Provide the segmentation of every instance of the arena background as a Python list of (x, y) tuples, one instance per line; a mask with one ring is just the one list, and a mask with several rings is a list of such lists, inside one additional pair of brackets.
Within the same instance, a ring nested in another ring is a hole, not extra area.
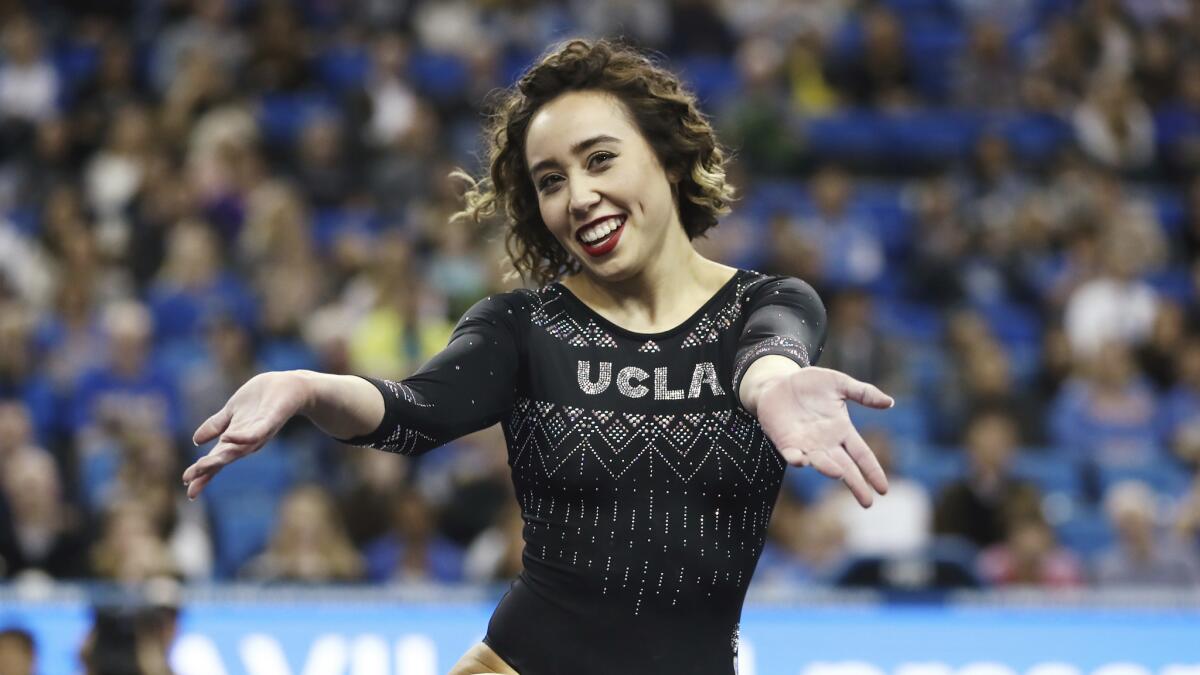
[(502, 435), (489, 429), (415, 459), (338, 445), (297, 421), (263, 451), (223, 472), (196, 503), (185, 500), (179, 473), (197, 454), (190, 432), (254, 372), (297, 368), (403, 377), (444, 345), (456, 318), (480, 296), (511, 288), (496, 233), (449, 222), (461, 186), (446, 177), (455, 166), (478, 172), (479, 130), (489, 91), (510, 84), (544, 47), (567, 36), (621, 36), (658, 53), (691, 84), (736, 158), (731, 172), (742, 199), (700, 248), (725, 263), (804, 278), (818, 288), (831, 316), (823, 365), (878, 384), (899, 400), (894, 410), (853, 414), (890, 470), (893, 491), (864, 513), (838, 483), (790, 468), (742, 624), (741, 675), (1195, 675), (1200, 669), (1200, 188), (1200, 3), (1184, 0), (613, 0), (609, 1), (171, 0), (0, 2), (0, 673), (21, 673), (23, 635), (35, 640), (39, 674), (76, 674), (89, 630), (104, 644), (168, 650), (180, 675), (426, 675), (444, 671), (484, 630), (489, 612), (520, 565), (520, 515), (510, 494)]

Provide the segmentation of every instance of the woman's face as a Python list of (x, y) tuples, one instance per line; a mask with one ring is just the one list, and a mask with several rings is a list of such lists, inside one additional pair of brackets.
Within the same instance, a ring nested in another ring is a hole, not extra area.
[(660, 252), (673, 228), (681, 229), (670, 178), (622, 103), (609, 93), (591, 91), (565, 93), (544, 105), (532, 118), (526, 137), (526, 159), (544, 223), (564, 248), (583, 264), (584, 271), (601, 279), (619, 282), (645, 269), (647, 262)]

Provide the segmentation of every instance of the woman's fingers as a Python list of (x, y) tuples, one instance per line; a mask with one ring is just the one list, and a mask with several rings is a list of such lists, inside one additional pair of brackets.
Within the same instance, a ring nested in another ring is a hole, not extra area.
[(871, 487), (881, 495), (886, 494), (888, 490), (888, 483), (886, 475), (876, 456), (856, 430), (852, 428), (844, 442), (843, 446)]
[(236, 429), (228, 429), (220, 438), (221, 442), (236, 444), (251, 444), (259, 442), (264, 442), (271, 433), (271, 423), (267, 420), (260, 420), (240, 427)]
[(873, 502), (873, 490), (864, 477), (858, 466), (843, 448), (839, 447), (833, 452), (835, 460), (842, 466), (843, 471), (842, 480), (863, 508), (869, 508)]
[(227, 406), (210, 417), (198, 427), (193, 436), (193, 441), (196, 446), (202, 445), (212, 440), (225, 431), (230, 422), (232, 415)]
[(188, 497), (192, 499), (199, 495), (204, 486), (226, 465), (257, 450), (257, 445), (246, 445), (240, 446), (233, 444), (221, 442), (206, 455), (198, 460), (185, 470), (182, 477), (183, 482), (187, 487)]
[(869, 407), (880, 409), (891, 408), (895, 403), (894, 399), (872, 384), (860, 381), (842, 373), (841, 384), (842, 393), (844, 397)]

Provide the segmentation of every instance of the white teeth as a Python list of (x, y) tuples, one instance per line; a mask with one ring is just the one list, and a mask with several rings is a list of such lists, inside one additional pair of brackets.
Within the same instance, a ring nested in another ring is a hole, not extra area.
[(585, 243), (590, 243), (600, 239), (615, 230), (619, 228), (624, 221), (622, 216), (617, 218), (609, 219), (598, 225), (594, 226), (583, 233), (578, 237)]

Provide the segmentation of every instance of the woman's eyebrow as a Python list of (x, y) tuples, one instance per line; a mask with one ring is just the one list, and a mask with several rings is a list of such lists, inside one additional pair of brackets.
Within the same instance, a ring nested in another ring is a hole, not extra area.
[[(620, 139), (609, 135), (601, 134), (575, 143), (571, 148), (571, 154), (578, 155), (584, 152), (595, 145), (603, 143), (619, 143)], [(530, 175), (536, 175), (541, 169), (550, 168), (558, 165), (556, 161), (552, 159), (546, 159), (538, 162), (530, 168)]]

